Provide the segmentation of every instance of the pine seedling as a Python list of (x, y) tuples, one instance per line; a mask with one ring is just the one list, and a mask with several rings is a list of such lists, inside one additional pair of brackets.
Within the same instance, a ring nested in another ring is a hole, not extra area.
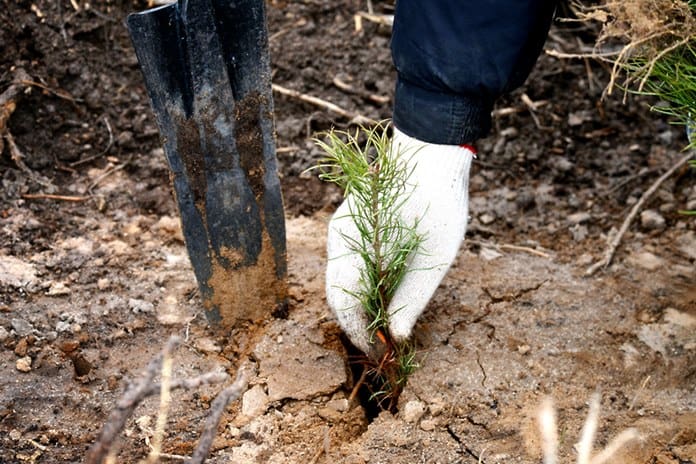
[(327, 154), (317, 165), (320, 179), (337, 184), (343, 191), (349, 202), (349, 213), (358, 231), (357, 237), (342, 235), (349, 249), (361, 257), (364, 265), (360, 275), (359, 290), (349, 292), (360, 303), (368, 318), (368, 330), (371, 343), (382, 344), (384, 349), (376, 350), (384, 353), (379, 360), (365, 359), (365, 369), (373, 387), (373, 398), (385, 409), (392, 409), (408, 377), (417, 367), (415, 347), (410, 342), (398, 343), (389, 336), (389, 303), (408, 269), (409, 257), (418, 252), (424, 238), (416, 232), (417, 223), (406, 224), (399, 213), (413, 190), (408, 180), (411, 173), (405, 161), (410, 153), (393, 153), (387, 123), (380, 123), (371, 128), (360, 127), (354, 133), (332, 130), (325, 134), (325, 140), (315, 139), (316, 143)]

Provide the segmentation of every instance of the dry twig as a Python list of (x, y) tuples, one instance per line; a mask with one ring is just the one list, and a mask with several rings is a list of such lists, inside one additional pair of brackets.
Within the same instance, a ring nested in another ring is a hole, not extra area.
[(332, 82), (336, 87), (345, 92), (357, 95), (367, 100), (377, 104), (384, 104), (389, 103), (390, 97), (373, 94), (365, 90), (356, 88), (347, 82), (337, 75), (332, 80)]
[(141, 403), (148, 395), (155, 377), (160, 371), (163, 358), (170, 355), (180, 342), (179, 337), (171, 337), (162, 352), (150, 361), (143, 375), (138, 381), (131, 384), (116, 405), (115, 409), (111, 412), (105, 423), (99, 438), (91, 447), (86, 458), (86, 464), (98, 464), (102, 462), (109, 452), (117, 436), (124, 429), (127, 419), (131, 416), (137, 405)]
[(24, 163), (23, 159), (24, 157), (19, 148), (15, 142), (13, 136), (7, 129), (4, 135), (7, 142), (11, 157), (17, 167), (29, 176), (29, 178), (43, 186), (53, 189), (55, 187), (49, 179), (33, 171)]
[[(531, 112), (536, 110), (543, 106), (547, 105), (550, 102), (547, 100), (540, 100), (533, 103), (527, 96), (528, 102), (523, 101), (524, 106), (516, 107), (506, 107), (493, 110), (491, 114), (494, 118), (530, 111)], [(527, 103), (531, 103), (531, 108)]]
[(350, 119), (350, 122), (358, 125), (377, 124), (375, 120), (359, 114), (343, 109), (335, 104), (317, 97), (302, 93), (276, 84), (272, 84), (273, 90), (283, 95), (289, 96), (314, 105), (347, 118)]
[(156, 464), (161, 454), (162, 446), (171, 398), (171, 378), (173, 361), (170, 353), (165, 353), (163, 359), (161, 373), (162, 381), (160, 391), (160, 404), (155, 431), (152, 442), (151, 450), (146, 461), (149, 464)]
[(21, 83), (26, 86), (32, 86), (40, 88), (45, 91), (52, 94), (57, 97), (72, 102), (80, 102), (84, 100), (80, 99), (77, 99), (71, 96), (67, 91), (60, 89), (54, 89), (43, 84), (39, 82), (34, 81), (30, 79), (21, 80)]
[(72, 202), (80, 202), (88, 200), (91, 197), (85, 196), (71, 196), (65, 195), (47, 194), (40, 193), (36, 194), (23, 194), (21, 198), (28, 199), (45, 199), (65, 201)]
[(248, 382), (248, 376), (244, 369), (240, 369), (234, 383), (220, 392), (211, 405), (205, 425), (198, 444), (190, 461), (189, 464), (202, 464), (208, 456), (214, 438), (217, 433), (217, 427), (228, 403), (240, 397), (242, 393), (246, 390)]
[(2, 136), (4, 136), (7, 131), (7, 123), (10, 117), (16, 108), (19, 98), (26, 87), (22, 82), (29, 79), (29, 75), (21, 68), (15, 69), (15, 77), (10, 85), (0, 96), (0, 154), (3, 148)]
[(633, 207), (623, 222), (619, 230), (613, 238), (605, 251), (603, 258), (588, 268), (585, 273), (586, 276), (590, 276), (597, 272), (600, 268), (606, 268), (611, 262), (617, 249), (620, 244), (623, 237), (638, 213), (644, 205), (657, 190), (663, 182), (676, 172), (680, 168), (686, 164), (694, 155), (691, 151), (690, 153), (681, 158), (666, 172), (653, 183), (643, 194)]
[(17, 68), (14, 73), (15, 75), (12, 83), (0, 96), (0, 154), (2, 153), (4, 146), (3, 138), (7, 143), (10, 155), (15, 164), (20, 170), (24, 172), (34, 181), (46, 187), (55, 188), (50, 180), (32, 171), (24, 162), (24, 156), (15, 141), (7, 126), (10, 117), (13, 113), (22, 94), (27, 88), (28, 84), (31, 80), (30, 76), (21, 68)]
[(95, 188), (105, 179), (111, 175), (125, 168), (129, 163), (132, 156), (123, 163), (112, 167), (108, 169), (100, 175), (88, 186), (87, 190), (92, 196), (94, 188)]
[(524, 252), (547, 259), (549, 259), (552, 257), (548, 253), (529, 247), (503, 243), (499, 244), (485, 241), (468, 239), (465, 243), (501, 250), (506, 250)]
[[(116, 438), (137, 406), (146, 398), (166, 390), (173, 391), (179, 389), (192, 389), (203, 385), (223, 382), (230, 377), (225, 373), (209, 373), (189, 379), (175, 379), (168, 381), (164, 371), (162, 384), (154, 382), (154, 379), (161, 370), (165, 359), (171, 359), (171, 353), (181, 342), (180, 337), (171, 337), (162, 352), (150, 361), (141, 378), (128, 387), (105, 423), (99, 438), (92, 446), (89, 451), (85, 462), (89, 464), (96, 464), (104, 462), (111, 455), (115, 463), (112, 453), (112, 447)], [(240, 370), (237, 381), (232, 385), (223, 390), (214, 401), (211, 407), (211, 412), (192, 462), (202, 463), (206, 458), (221, 415), (229, 401), (238, 397), (246, 386), (246, 375)], [(159, 433), (166, 417), (162, 412), (169, 407), (163, 404), (160, 410), (160, 418), (158, 422)], [(154, 442), (152, 456), (168, 457), (160, 452), (158, 444)]]
[(109, 138), (107, 145), (102, 152), (87, 158), (76, 161), (70, 164), (70, 167), (75, 167), (82, 164), (90, 162), (103, 156), (110, 150), (113, 145), (114, 141), (114, 137), (112, 129), (108, 119), (105, 115), (103, 120), (108, 132)]
[[(600, 394), (594, 394), (590, 401), (588, 416), (583, 426), (580, 441), (577, 445), (577, 464), (603, 464), (607, 462), (623, 447), (629, 442), (641, 437), (635, 429), (628, 429), (623, 431), (616, 437), (603, 449), (592, 458), (592, 453), (598, 422), (600, 403)], [(558, 460), (558, 450), (559, 438), (556, 417), (556, 412), (551, 398), (546, 398), (540, 407), (537, 417), (542, 438), (543, 464), (556, 464)]]
[(375, 23), (389, 27), (393, 27), (394, 15), (388, 14), (376, 14), (368, 12), (361, 12), (363, 11), (357, 13), (356, 17), (357, 16), (371, 22)]

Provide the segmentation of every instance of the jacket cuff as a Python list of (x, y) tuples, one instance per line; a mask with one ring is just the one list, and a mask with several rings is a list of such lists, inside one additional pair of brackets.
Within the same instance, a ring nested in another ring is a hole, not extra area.
[(397, 77), (393, 122), (396, 127), (406, 134), (423, 142), (450, 145), (470, 144), (487, 135), (491, 127), (491, 114), (493, 103), (480, 98), (466, 96), (459, 94), (447, 94), (424, 89)]

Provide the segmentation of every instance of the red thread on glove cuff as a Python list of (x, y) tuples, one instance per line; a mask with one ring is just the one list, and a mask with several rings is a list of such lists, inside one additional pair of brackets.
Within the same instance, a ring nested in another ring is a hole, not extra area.
[(473, 145), (467, 144), (460, 144), (459, 146), (462, 148), (468, 149), (470, 151), (475, 155), (477, 154), (477, 150), (476, 149)]

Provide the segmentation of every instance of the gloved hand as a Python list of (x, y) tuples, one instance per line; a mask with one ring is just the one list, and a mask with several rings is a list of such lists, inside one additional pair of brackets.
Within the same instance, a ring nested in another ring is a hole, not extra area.
[[(411, 172), (408, 183), (413, 185), (413, 189), (400, 212), (405, 224), (417, 224), (417, 232), (425, 238), (419, 250), (412, 255), (408, 270), (388, 306), (390, 335), (398, 342), (408, 339), (418, 318), (425, 308), (455, 258), (465, 233), (468, 213), (468, 186), (470, 165), (474, 154), (469, 147), (452, 145), (438, 145), (421, 142), (404, 134), (395, 128), (391, 152), (393, 156), (403, 155), (403, 162), (408, 163), (407, 172)], [(360, 289), (360, 274), (364, 264), (360, 256), (351, 250), (344, 236), (358, 238), (358, 232), (350, 214), (351, 199), (349, 195), (337, 210), (329, 223), (327, 244), (328, 258), (326, 277), (326, 291), (328, 304), (336, 315), (339, 324), (355, 346), (374, 359), (378, 357), (377, 347), (371, 343), (367, 329), (368, 323), (367, 317), (359, 302), (354, 295)]]

